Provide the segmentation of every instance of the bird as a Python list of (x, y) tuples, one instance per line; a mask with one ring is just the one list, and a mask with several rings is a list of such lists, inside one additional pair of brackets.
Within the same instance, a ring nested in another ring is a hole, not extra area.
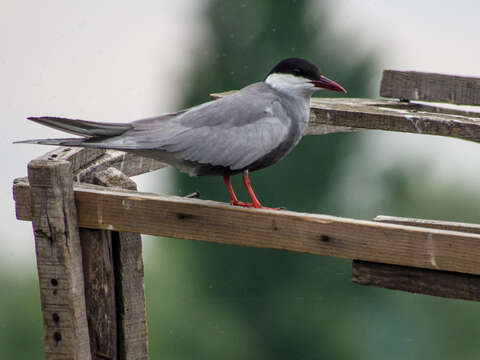
[[(254, 193), (249, 177), (249, 173), (272, 165), (287, 155), (299, 142), (305, 133), (310, 116), (310, 98), (318, 90), (325, 89), (346, 93), (345, 89), (337, 83), (321, 74), (317, 66), (307, 60), (300, 58), (289, 58), (281, 61), (271, 69), (264, 81), (253, 83), (227, 96), (176, 112), (126, 123), (106, 123), (47, 116), (29, 117), (28, 120), (82, 137), (72, 138), (24, 140), (19, 143), (110, 149), (119, 150), (162, 161), (192, 176), (222, 176), (230, 197), (230, 205), (261, 209), (280, 209), (264, 207)], [(231, 184), (230, 177), (239, 173), (243, 174), (243, 182), (252, 202), (239, 201)]]

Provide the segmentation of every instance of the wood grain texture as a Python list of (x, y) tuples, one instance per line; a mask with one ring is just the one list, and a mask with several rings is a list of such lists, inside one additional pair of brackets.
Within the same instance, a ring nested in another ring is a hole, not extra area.
[[(368, 262), (354, 260), (352, 263), (352, 281), (361, 285), (367, 285), (386, 288), (449, 298), (480, 301), (480, 276), (461, 274), (454, 272), (430, 270), (410, 267)], [(480, 225), (476, 224), (461, 223), (453, 222), (385, 216), (379, 215), (374, 220), (379, 222), (438, 229), (450, 231), (461, 231), (467, 233), (480, 234)]]
[(28, 174), (30, 186), (32, 219), (35, 238), (36, 255), (43, 317), (44, 321), (45, 354), (47, 359), (91, 359), (84, 290), (84, 282), (82, 266), (82, 259), (73, 190), (73, 184), (71, 175), (72, 167), (71, 163), (63, 160), (57, 161), (48, 160), (43, 157), (28, 163)]
[(100, 157), (105, 153), (105, 149), (82, 148), (74, 147), (58, 147), (41, 156), (41, 158), (47, 160), (63, 161), (67, 161), (71, 163), (72, 174), (78, 171), (89, 164), (93, 161)]
[[(110, 359), (114, 360), (119, 358), (118, 349), (118, 341), (119, 337), (117, 323), (116, 279), (112, 238), (112, 232), (107, 230), (89, 229), (81, 227), (80, 234), (85, 282), (86, 307), (92, 356), (93, 359)], [(93, 172), (91, 177), (83, 179), (101, 186), (110, 186), (113, 182), (118, 186), (123, 185), (122, 180), (127, 177), (114, 167), (106, 170)], [(104, 155), (82, 170), (99, 168), (98, 163), (105, 164)], [(127, 178), (131, 187), (132, 181)]]
[(45, 160), (70, 161), (74, 178), (77, 182), (84, 182), (91, 183), (95, 173), (99, 172), (111, 167), (118, 169), (124, 174), (129, 177), (139, 175), (163, 168), (169, 165), (153, 159), (142, 157), (116, 150), (70, 147), (57, 147), (42, 156)]
[(476, 234), (480, 234), (480, 224), (463, 223), (459, 222), (444, 221), (421, 219), (389, 216), (379, 215), (373, 220), (378, 222), (403, 225), (424, 227), (444, 230), (457, 231)]
[(114, 189), (123, 189), (137, 191), (137, 184), (126, 175), (115, 167), (110, 167), (106, 169), (95, 173), (93, 179), (93, 184), (108, 187)]
[[(226, 204), (209, 201), (151, 194), (104, 189), (93, 186), (76, 185), (75, 192), (79, 224), (84, 227), (106, 229), (230, 244), (287, 250), (353, 259), (476, 274), (480, 274), (480, 235), (449, 231), (342, 218), (325, 215), (237, 208)], [(25, 219), (28, 214), (21, 214)]]
[(424, 269), (387, 264), (383, 264), (354, 260), (352, 263), (352, 281), (360, 285), (366, 285), (380, 287), (394, 290), (398, 290), (440, 297), (476, 301), (480, 301), (480, 276), (453, 272)]
[[(144, 274), (142, 252), (142, 243), (140, 234), (127, 232), (101, 231), (108, 234), (111, 239), (115, 278), (116, 315), (118, 334), (118, 360), (148, 359), (148, 346), (146, 312), (144, 288)], [(137, 191), (137, 184), (115, 167), (111, 167), (94, 174), (93, 183), (111, 188), (125, 189)]]
[[(123, 233), (108, 230), (90, 229), (80, 227), (80, 233), (85, 280), (86, 305), (92, 355), (92, 359), (148, 359), (145, 302), (143, 284), (143, 270), (141, 238), (139, 234)], [(114, 165), (109, 159), (100, 158), (88, 168), (98, 170), (91, 173), (91, 178), (83, 177), (95, 184), (111, 188), (137, 190), (136, 184), (128, 177), (115, 167), (111, 167), (98, 171), (106, 165)], [(124, 160), (124, 154), (120, 154), (120, 158)]]
[(480, 105), (480, 78), (421, 72), (411, 71), (406, 71), (384, 70), (383, 77), (381, 82), (380, 95), (384, 97), (404, 99), (443, 102), (467, 105)]
[(131, 155), (133, 154), (114, 150), (106, 150), (104, 154), (93, 161), (78, 171), (74, 173), (76, 180), (80, 182), (92, 182), (95, 175), (96, 174), (109, 168), (115, 168), (128, 177), (139, 175), (169, 166), (154, 159)]
[(82, 253), (85, 287), (86, 308), (90, 340), (92, 359), (117, 359), (117, 316), (115, 286), (114, 265), (112, 249), (112, 237), (110, 231), (82, 228), (79, 229)]
[[(480, 274), (480, 235), (452, 231), (448, 231), (343, 218), (333, 216), (279, 211), (244, 209), (217, 202), (135, 192), (103, 189), (90, 185), (77, 185), (74, 187), (80, 225), (84, 227), (115, 230), (240, 245), (279, 249), (369, 261), (373, 261), (426, 268)], [(29, 213), (19, 213), (19, 218), (29, 220)], [(19, 207), (20, 211), (28, 209), (28, 205)]]
[(30, 184), (29, 186), (28, 178), (24, 177), (14, 179), (12, 188), (14, 203), (15, 201), (15, 215), (18, 220), (25, 220), (30, 221), (32, 220), (31, 197)]
[(148, 359), (148, 343), (144, 283), (144, 273), (142, 253), (142, 244), (140, 234), (128, 232), (112, 232), (114, 249), (116, 275), (117, 293), (117, 319), (119, 323), (119, 359), (123, 360)]
[[(442, 109), (438, 107), (430, 107), (419, 104), (413, 104), (390, 100), (381, 100), (346, 98), (312, 98), (310, 120), (306, 135), (321, 135), (332, 132), (342, 132), (354, 129), (364, 129), (394, 131), (428, 135), (434, 135), (451, 137), (480, 142), (480, 121), (479, 114), (467, 111)], [(212, 98), (224, 97), (227, 93), (212, 94)], [(432, 111), (423, 111), (427, 109)]]

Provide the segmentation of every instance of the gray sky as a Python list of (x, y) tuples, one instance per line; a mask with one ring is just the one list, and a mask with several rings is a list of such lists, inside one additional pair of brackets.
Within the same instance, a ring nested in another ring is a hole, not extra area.
[[(47, 151), (49, 147), (11, 144), (13, 140), (58, 136), (54, 130), (36, 125), (25, 120), (28, 115), (55, 115), (103, 121), (127, 121), (175, 110), (182, 85), (182, 75), (194, 60), (193, 55), (198, 39), (207, 36), (207, 28), (200, 21), (201, 2), (192, 0), (160, 1), (147, 0), (135, 3), (124, 1), (85, 1), (81, 2), (4, 0), (0, 4), (0, 36), (2, 47), (0, 54), (0, 76), (3, 85), (0, 90), (3, 127), (6, 132), (0, 144), (7, 171), (0, 176), (0, 196), (3, 204), (0, 208), (0, 270), (23, 268), (29, 273), (35, 270), (32, 232), (30, 223), (16, 221), (14, 214), (11, 187), (13, 178), (25, 176), (27, 161)], [(360, 36), (351, 56), (360, 56), (373, 47), (384, 57), (374, 80), (378, 85), (383, 68), (418, 70), (480, 76), (480, 46), (478, 42), (480, 3), (476, 1), (462, 1), (450, 2), (405, 0), (400, 2), (332, 0), (333, 22), (336, 31), (346, 37), (353, 33)], [(378, 136), (373, 133), (365, 136), (368, 145), (366, 154), (379, 163), (428, 160), (434, 162), (439, 179), (457, 176), (460, 185), (473, 188), (480, 183), (478, 145), (459, 141), (412, 135), (385, 134)], [(151, 184), (147, 177), (140, 185), (146, 191)]]

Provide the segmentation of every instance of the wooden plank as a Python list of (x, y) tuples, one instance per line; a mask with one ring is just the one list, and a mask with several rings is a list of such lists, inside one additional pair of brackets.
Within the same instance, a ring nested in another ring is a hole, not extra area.
[[(29, 183), (27, 178), (18, 178), (14, 179), (13, 186), (13, 197), (15, 201), (15, 208), (16, 218), (19, 220), (28, 221), (32, 221), (31, 200), (31, 192)], [(99, 186), (91, 185), (87, 183), (80, 183), (82, 184), (76, 183), (73, 188), (79, 186), (83, 188), (88, 188), (99, 189)], [(126, 191), (131, 194), (131, 191), (116, 188), (116, 191)]]
[[(75, 192), (79, 224), (83, 227), (122, 231), (239, 245), (278, 249), (369, 261), (476, 274), (480, 274), (480, 235), (449, 231), (342, 218), (332, 216), (290, 212), (248, 209), (233, 207), (227, 204), (208, 201), (125, 191), (109, 190), (92, 186), (76, 185)], [(22, 218), (27, 218), (27, 214), (22, 214)]]
[(119, 323), (119, 359), (132, 360), (148, 359), (148, 341), (145, 300), (144, 287), (144, 273), (142, 253), (142, 246), (140, 234), (128, 232), (116, 232), (112, 232), (116, 270), (117, 298), (117, 319)]
[(143, 157), (134, 155), (133, 154), (115, 150), (107, 150), (104, 154), (93, 161), (85, 167), (75, 173), (76, 180), (80, 182), (92, 182), (96, 173), (103, 171), (109, 168), (115, 168), (122, 172), (125, 175), (129, 177), (139, 175), (163, 168), (169, 165), (153, 159)]
[(114, 264), (112, 250), (112, 237), (110, 231), (83, 228), (79, 228), (81, 244), (85, 285), (86, 311), (87, 315), (92, 359), (117, 359), (117, 337), (117, 315), (115, 285)]
[[(453, 111), (446, 110), (440, 114), (438, 106), (432, 109), (421, 105), (389, 100), (358, 99), (352, 98), (311, 98), (311, 115), (307, 135), (321, 135), (331, 132), (342, 132), (353, 129), (362, 129), (381, 130), (451, 137), (475, 141), (480, 141), (480, 116), (467, 111), (463, 112), (459, 110)], [(229, 93), (212, 94), (212, 98), (220, 98)], [(432, 110), (432, 112), (424, 111), (426, 109)]]
[(46, 160), (67, 161), (71, 163), (72, 174), (76, 172), (104, 154), (106, 150), (104, 149), (83, 148), (73, 147), (58, 147), (41, 156)]
[(379, 215), (373, 220), (375, 221), (385, 223), (405, 225), (432, 228), (444, 230), (457, 231), (476, 234), (480, 234), (480, 224), (476, 224), (456, 222), (444, 221), (410, 218)]
[(384, 97), (403, 99), (442, 102), (464, 105), (480, 105), (480, 78), (476, 77), (457, 76), (444, 74), (410, 71), (384, 70), (381, 84), (380, 95)]
[[(85, 279), (86, 306), (91, 345), (91, 350), (93, 358), (122, 359), (148, 359), (147, 346), (147, 337), (145, 303), (143, 284), (143, 267), (141, 239), (139, 234), (127, 233), (119, 233), (107, 230), (89, 229), (81, 227), (80, 233)], [(85, 170), (93, 169), (97, 171), (91, 172), (91, 178), (82, 176), (95, 184), (111, 188), (126, 188), (132, 190), (137, 190), (135, 182), (113, 166), (101, 171), (97, 170), (109, 165), (119, 164), (111, 161), (112, 157), (98, 159)], [(116, 159), (125, 160), (125, 153), (115, 152), (120, 155)]]
[[(453, 272), (422, 269), (410, 267), (360, 261), (353, 260), (352, 265), (352, 281), (361, 285), (367, 285), (443, 297), (469, 300), (480, 301), (480, 276), (476, 275), (469, 275)], [(480, 234), (480, 225), (464, 223), (419, 219), (385, 216), (380, 215), (374, 219), (378, 222), (431, 228), (452, 231), (461, 231), (467, 233)]]
[(87, 321), (85, 308), (84, 281), (82, 267), (82, 258), (79, 238), (71, 172), (72, 168), (71, 163), (63, 160), (57, 161), (47, 160), (43, 157), (29, 163), (28, 170), (31, 198), (31, 208), (35, 240), (36, 254), (44, 325), (45, 353), (47, 359), (91, 359)]
[[(112, 240), (112, 251), (115, 275), (116, 317), (118, 325), (118, 359), (130, 360), (148, 359), (148, 344), (144, 286), (144, 275), (141, 238), (140, 234), (128, 232), (102, 231), (109, 234)], [(112, 167), (94, 174), (94, 183), (111, 188), (127, 189), (137, 191), (137, 184), (116, 168)]]
[(480, 301), (480, 276), (455, 272), (441, 271), (394, 265), (368, 262), (355, 260), (352, 263), (352, 281), (360, 285), (366, 285), (380, 287), (394, 290), (398, 290), (440, 297), (476, 301)]

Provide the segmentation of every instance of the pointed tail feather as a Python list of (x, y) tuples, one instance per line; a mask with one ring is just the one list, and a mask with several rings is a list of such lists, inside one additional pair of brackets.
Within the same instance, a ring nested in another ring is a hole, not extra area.
[(19, 141), (13, 142), (17, 144), (21, 143), (26, 144), (33, 144), (50, 145), (60, 146), (83, 147), (105, 148), (104, 144), (98, 143), (88, 143), (89, 138), (59, 138), (57, 139), (36, 139)]
[[(76, 135), (91, 137), (102, 136), (117, 136), (132, 128), (132, 125), (125, 123), (102, 123), (89, 121), (55, 117), (30, 117), (27, 119), (49, 127)], [(49, 141), (54, 139), (45, 139)], [(75, 145), (67, 145), (71, 147)]]

